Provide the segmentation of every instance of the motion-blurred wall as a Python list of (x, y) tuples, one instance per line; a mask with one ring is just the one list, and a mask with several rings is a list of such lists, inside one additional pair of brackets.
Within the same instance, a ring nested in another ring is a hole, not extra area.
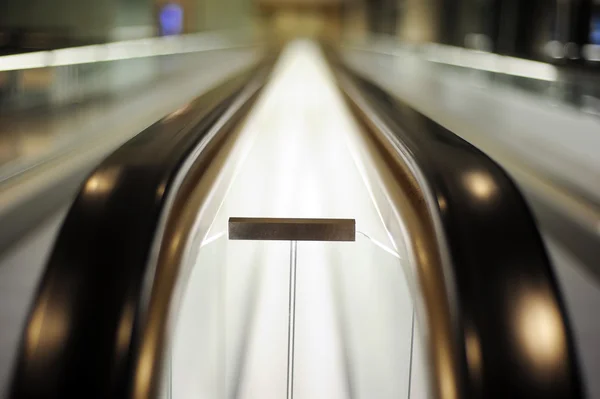
[(408, 42), (429, 42), (437, 40), (442, 35), (440, 29), (440, 15), (443, 8), (443, 2), (438, 0), (405, 0), (399, 2), (400, 4), (397, 22), (397, 27), (395, 30), (396, 35)]
[(0, 25), (3, 29), (20, 30), (31, 33), (30, 38), (32, 46), (41, 46), (45, 43), (34, 43), (43, 40), (51, 41), (63, 38), (67, 41), (82, 43), (92, 43), (109, 41), (115, 38), (146, 36), (152, 31), (153, 21), (152, 4), (151, 0), (96, 0), (92, 1), (80, 0), (3, 0), (0, 4)]
[(343, 7), (346, 0), (253, 0), (259, 14), (259, 23), (274, 37), (282, 43), (296, 36), (313, 37), (325, 37), (331, 39), (339, 38), (342, 28), (342, 17)]
[(343, 35), (351, 37), (365, 37), (371, 34), (383, 34), (400, 38), (404, 42), (418, 43), (436, 41), (441, 40), (444, 36), (444, 20), (442, 16), (448, 12), (448, 0), (349, 0), (343, 2)]
[(178, 4), (183, 12), (183, 33), (192, 33), (209, 30), (226, 30), (250, 27), (256, 18), (256, 8), (253, 0), (51, 0), (1, 0), (0, 5), (0, 34), (18, 36), (18, 43), (14, 45), (24, 51), (149, 37), (159, 34), (159, 15), (162, 7), (169, 3)]

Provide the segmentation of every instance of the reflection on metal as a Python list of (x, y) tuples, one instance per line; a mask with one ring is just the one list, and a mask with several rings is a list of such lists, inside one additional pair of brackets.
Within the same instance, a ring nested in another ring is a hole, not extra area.
[(291, 241), (290, 246), (290, 258), (289, 281), (289, 288), (288, 292), (289, 298), (288, 321), (288, 335), (287, 378), (287, 388), (286, 399), (293, 399), (294, 375), (294, 361), (295, 339), (295, 326), (296, 304), (296, 282), (297, 260), (297, 241)]
[(157, 199), (161, 199), (163, 196), (166, 188), (166, 184), (161, 184), (158, 188), (156, 193)]
[(355, 219), (314, 219), (292, 218), (243, 218), (233, 217), (229, 219), (229, 239), (236, 240), (278, 240), (301, 241), (355, 241)]
[(498, 189), (493, 180), (493, 179), (484, 172), (478, 171), (473, 171), (465, 174), (464, 178), (465, 184), (472, 195), (483, 202), (488, 202), (493, 200), (494, 196)]
[(526, 365), (542, 379), (545, 375), (553, 375), (562, 366), (562, 362), (567, 353), (567, 340), (560, 315), (553, 301), (549, 300), (547, 294), (529, 292), (520, 296), (516, 305), (517, 317), (516, 323), (519, 327), (518, 334), (518, 342), (526, 356), (525, 360), (531, 364)]
[(200, 247), (201, 248), (217, 240), (225, 235), (227, 233), (224, 231), (221, 232), (213, 235), (214, 236), (209, 237), (202, 241), (202, 243)]
[(46, 303), (45, 306), (36, 307), (32, 315), (30, 324), (27, 328), (24, 345), (25, 345), (25, 351), (29, 354), (37, 352), (43, 353), (46, 361), (52, 361), (60, 352), (65, 339), (68, 335), (69, 331), (70, 320), (63, 310), (58, 307), (53, 307)]
[(176, 118), (190, 110), (192, 109), (191, 104), (188, 103), (180, 107), (163, 118), (160, 122), (161, 123), (167, 123), (171, 120)]
[(390, 248), (379, 241), (373, 238), (365, 233), (361, 231), (358, 230), (355, 232), (362, 235), (369, 240), (375, 245), (383, 250), (388, 253), (399, 259), (403, 259), (402, 258), (398, 252), (391, 248)]
[(131, 339), (135, 316), (135, 308), (132, 306), (127, 306), (124, 311), (119, 321), (119, 325), (117, 331), (117, 342), (118, 352), (121, 354), (125, 353), (128, 349), (131, 342)]
[(98, 197), (111, 191), (117, 180), (119, 173), (119, 169), (108, 169), (98, 172), (97, 172), (88, 179), (85, 184), (83, 190), (85, 193), (94, 197)]
[(447, 202), (445, 197), (441, 195), (438, 195), (437, 200), (440, 211), (445, 212), (447, 209)]
[(472, 327), (468, 327), (466, 332), (465, 343), (465, 349), (467, 357), (467, 363), (469, 370), (473, 377), (474, 381), (480, 381), (482, 377), (481, 373), (482, 367), (482, 361), (481, 344), (477, 333)]

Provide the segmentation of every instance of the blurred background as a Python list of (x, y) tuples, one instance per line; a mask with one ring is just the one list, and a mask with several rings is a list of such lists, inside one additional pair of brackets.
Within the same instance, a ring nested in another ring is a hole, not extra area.
[(315, 0), (195, 1), (189, 0), (169, 1), (119, 0), (85, 1), (63, 0), (51, 3), (31, 0), (23, 1), (6, 0), (2, 4), (0, 18), (0, 48), (3, 54), (11, 54), (158, 36), (195, 33), (202, 31), (236, 29), (247, 27), (276, 30), (281, 34), (324, 34), (335, 36), (342, 34), (363, 35), (371, 33), (390, 35), (402, 41), (414, 43), (433, 42), (531, 59), (564, 63), (574, 60), (578, 64), (594, 61), (595, 45), (600, 44), (600, 4), (594, 0), (534, 0), (525, 2), (516, 0), (367, 0)]
[[(6, 0), (0, 6), (0, 54), (6, 55), (27, 53), (155, 37), (244, 30), (243, 36), (268, 37), (271, 42), (284, 42), (292, 37), (303, 36), (323, 37), (334, 40), (379, 37), (434, 53), (443, 51), (425, 46), (432, 43), (542, 62), (560, 66), (565, 74), (563, 81), (568, 81), (568, 87), (550, 88), (547, 94), (557, 96), (573, 105), (597, 112), (598, 89), (593, 75), (600, 60), (600, 4), (594, 0), (534, 0), (525, 2), (516, 0), (292, 0), (164, 1), (118, 0), (86, 1), (63, 0), (56, 2)], [(93, 87), (93, 76), (107, 73), (108, 65), (83, 65), (76, 68), (30, 68), (18, 73), (19, 60), (5, 59), (0, 70), (0, 100), (2, 112), (45, 104), (68, 103), (104, 91)], [(538, 82), (522, 81), (521, 85), (531, 89), (546, 90)]]
[(183, 34), (211, 30), (236, 29), (243, 27), (263, 27), (307, 33), (323, 32), (328, 30), (333, 34), (350, 31), (355, 34), (378, 33), (395, 36), (400, 40), (414, 42), (434, 42), (496, 52), (525, 58), (543, 60), (578, 60), (585, 63), (584, 47), (600, 43), (599, 4), (593, 0), (537, 0), (525, 2), (514, 0), (445, 0), (355, 1), (318, 0), (296, 1), (289, 0), (225, 1), (170, 1), (117, 0), (85, 1), (63, 0), (51, 3), (31, 0), (25, 1), (9, 1), (3, 2), (0, 19), (2, 53), (9, 54), (172, 34)]

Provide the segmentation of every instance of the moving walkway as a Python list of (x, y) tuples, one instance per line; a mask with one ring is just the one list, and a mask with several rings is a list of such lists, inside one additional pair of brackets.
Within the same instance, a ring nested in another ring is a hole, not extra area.
[[(310, 42), (293, 42), (278, 57), (266, 56), (260, 63), (162, 119), (112, 154), (87, 178), (68, 213), (55, 244), (25, 329), (9, 395), (16, 398), (69, 397), (216, 397), (265, 398), (294, 397), (363, 398), (414, 397), (582, 397), (583, 389), (569, 324), (556, 281), (534, 220), (521, 194), (502, 169), (481, 152), (345, 66), (333, 51)], [(331, 234), (298, 237), (315, 219), (329, 227)], [(257, 224), (242, 238), (231, 227), (240, 221)], [(354, 227), (347, 241), (334, 240), (340, 225)]]

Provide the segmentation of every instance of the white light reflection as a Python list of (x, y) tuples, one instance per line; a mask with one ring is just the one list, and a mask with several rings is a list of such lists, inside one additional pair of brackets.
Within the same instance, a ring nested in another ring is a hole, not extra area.
[(173, 119), (183, 114), (191, 108), (191, 103), (188, 103), (183, 106), (177, 109), (166, 116), (161, 122), (164, 123)]
[(23, 69), (40, 68), (49, 66), (49, 60), (51, 52), (47, 51), (42, 52), (28, 53), (0, 57), (0, 71), (6, 71)]
[(217, 240), (222, 237), (227, 233), (226, 231), (222, 231), (222, 232), (215, 234), (212, 236), (207, 238), (201, 243), (200, 248), (201, 248)]
[(447, 210), (447, 203), (446, 199), (442, 195), (438, 195), (437, 198), (438, 205), (441, 211), (443, 212)]
[(117, 180), (119, 173), (119, 169), (108, 169), (97, 172), (88, 179), (85, 184), (83, 190), (85, 194), (95, 196), (101, 196), (109, 192), (114, 186)]
[(469, 191), (473, 195), (478, 199), (486, 202), (490, 201), (494, 198), (496, 194), (498, 189), (495, 183), (491, 177), (487, 174), (483, 172), (477, 171), (473, 171), (465, 174), (464, 178), (464, 182)]
[(375, 239), (371, 237), (362, 231), (356, 230), (356, 233), (360, 234), (367, 238), (368, 239), (375, 245), (383, 250), (388, 253), (399, 259), (403, 259), (402, 258), (399, 253)]
[(548, 296), (538, 293), (526, 293), (520, 299), (517, 305), (518, 342), (525, 353), (531, 369), (540, 374), (546, 374), (561, 367), (561, 362), (565, 355), (566, 339), (561, 316), (555, 303), (549, 301)]

